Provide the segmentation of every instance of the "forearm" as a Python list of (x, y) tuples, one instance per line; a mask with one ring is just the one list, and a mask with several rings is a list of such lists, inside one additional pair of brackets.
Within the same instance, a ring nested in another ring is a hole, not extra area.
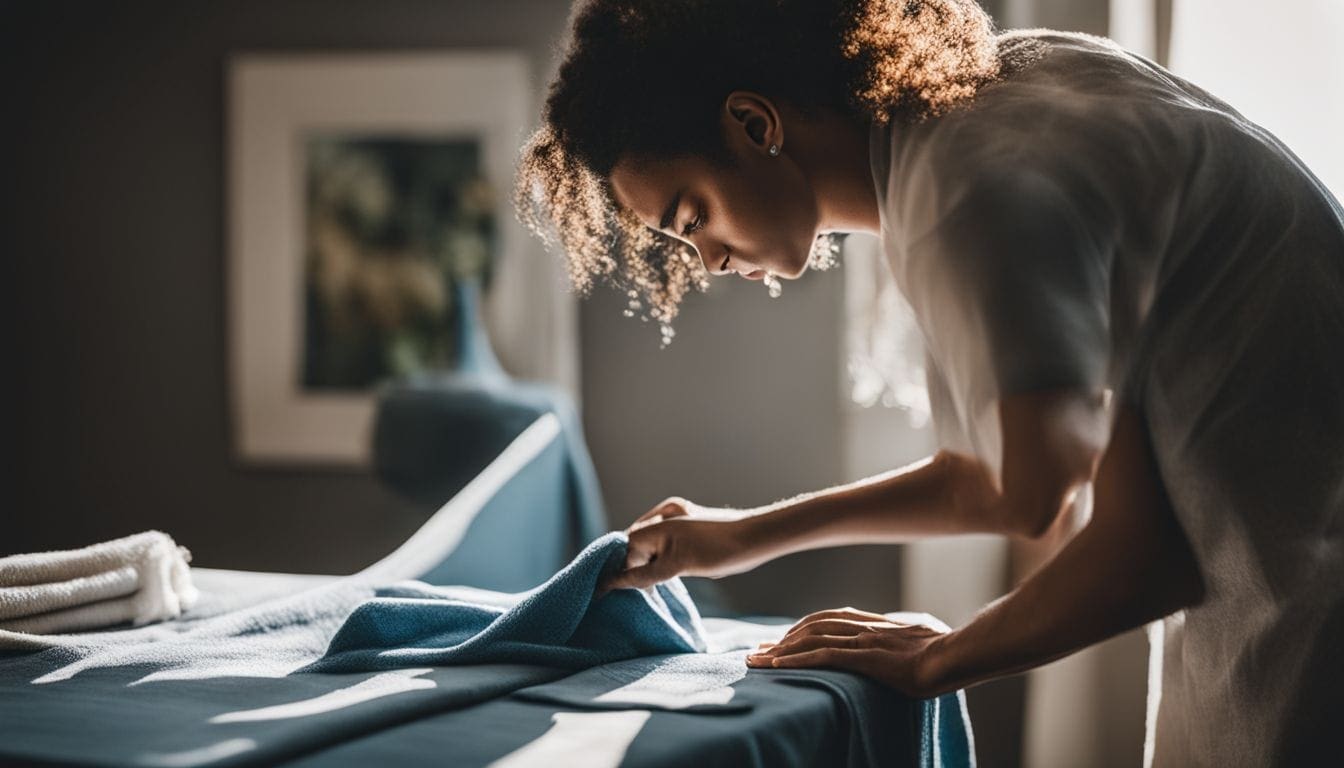
[(998, 404), (1004, 436), (1002, 480), (995, 480), (987, 466), (978, 458), (944, 450), (924, 461), (849, 484), (807, 494), (752, 510), (741, 528), (741, 545), (748, 567), (782, 555), (806, 549), (864, 543), (901, 543), (924, 537), (972, 533), (992, 533), (1036, 539), (1046, 536), (1077, 488), (1091, 478), (1104, 438), (1105, 414), (1098, 397), (1071, 389), (1009, 396)]
[(1140, 575), (1116, 563), (1115, 552), (1097, 531), (1084, 529), (1050, 561), (1017, 589), (983, 609), (972, 621), (942, 638), (930, 652), (924, 674), (931, 694), (951, 691), (990, 679), (1037, 667), (1159, 617), (1178, 607), (1153, 598), (1158, 585), (1124, 583)]
[(969, 458), (942, 452), (923, 461), (840, 486), (808, 493), (753, 509), (743, 521), (742, 537), (753, 562), (762, 562), (797, 551), (822, 547), (877, 543), (901, 543), (927, 536), (991, 532), (1004, 533), (1003, 526), (991, 513), (987, 474)]

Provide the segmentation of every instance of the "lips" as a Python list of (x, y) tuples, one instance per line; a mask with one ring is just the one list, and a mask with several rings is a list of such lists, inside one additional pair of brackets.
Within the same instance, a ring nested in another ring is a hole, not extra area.
[(765, 274), (765, 271), (761, 269), (757, 269), (741, 275), (746, 279), (751, 280), (759, 280), (763, 278)]

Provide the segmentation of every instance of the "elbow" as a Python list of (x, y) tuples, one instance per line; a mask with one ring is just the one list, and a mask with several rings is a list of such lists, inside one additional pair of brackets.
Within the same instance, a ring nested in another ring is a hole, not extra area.
[(1046, 492), (1027, 495), (1021, 494), (1005, 494), (1000, 501), (1002, 508), (1000, 515), (1006, 534), (1033, 541), (1042, 541), (1048, 539), (1066, 538), (1079, 530), (1087, 521), (1085, 517), (1088, 510), (1076, 504), (1079, 485), (1061, 485)]
[(1005, 499), (1001, 503), (1002, 508), (998, 518), (1003, 521), (1004, 534), (1034, 541), (1043, 540), (1051, 530), (1058, 516), (1058, 508), (1051, 510), (1048, 504), (1026, 504)]
[[(951, 493), (946, 502), (952, 512), (962, 520), (962, 530), (991, 532), (1032, 540), (1040, 540), (1052, 535), (1062, 514), (1073, 509), (1073, 501), (1081, 480), (1071, 477), (1037, 478), (1033, 483), (1013, 482), (1001, 490), (989, 467), (976, 458), (948, 451), (940, 451), (934, 458), (934, 464), (945, 480), (944, 487)], [(1071, 530), (1079, 526), (1071, 525)]]

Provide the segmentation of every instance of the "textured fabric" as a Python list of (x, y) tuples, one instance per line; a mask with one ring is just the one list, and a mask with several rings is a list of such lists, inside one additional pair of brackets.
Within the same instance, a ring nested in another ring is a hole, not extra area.
[(138, 576), (135, 568), (129, 565), (97, 573), (58, 581), (39, 584), (0, 587), (0, 621), (42, 613), (51, 610), (133, 594), (138, 587)]
[(880, 205), (883, 244), (897, 283), (914, 310), (928, 352), (928, 389), (941, 444), (977, 454), (998, 472), (1003, 458), (994, 401), (1003, 395), (1051, 388), (1108, 389), (1144, 417), (1166, 489), (1209, 588), (1203, 604), (1167, 618), (1158, 634), (1161, 688), (1150, 692), (1149, 750), (1156, 765), (1259, 765), (1288, 763), (1326, 747), (1330, 714), (1344, 711), (1344, 668), (1334, 654), (1344, 643), (1344, 333), (1344, 212), (1323, 186), (1280, 141), (1201, 89), (1099, 37), (1035, 30), (1000, 36), (1011, 69), (965, 108), (918, 124), (873, 125), (870, 157)]
[[(566, 472), (569, 455), (558, 419), (548, 412), (535, 420), (397, 550), (356, 574), (341, 577), (193, 570), (202, 598), (177, 620), (118, 630), (20, 637), (27, 653), (0, 654), (0, 763), (39, 761), (107, 765), (221, 765), (270, 764), (452, 707), (466, 707), (564, 674), (560, 669), (516, 664), (400, 669), (385, 673), (340, 675), (296, 671), (322, 656), (336, 631), (357, 606), (375, 596), (378, 587), (410, 579), (461, 578), (503, 588), (520, 580), (530, 588), (564, 566), (573, 555), (564, 545), (578, 521), (601, 511), (574, 509)], [(511, 570), (499, 566), (473, 574), (478, 550), (503, 553), (511, 546), (519, 560)], [(522, 543), (514, 533), (524, 529), (534, 534)]]
[(376, 597), (358, 606), (338, 630), (323, 658), (306, 667), (305, 671), (353, 672), (416, 666), (504, 661), (574, 668), (588, 667), (619, 659), (655, 654), (705, 651), (706, 644), (700, 616), (678, 578), (643, 589), (616, 589), (594, 602), (593, 596), (601, 574), (622, 568), (628, 539), (623, 531), (613, 531), (594, 540), (568, 565), (536, 588), (511, 595), (458, 586), (436, 587), (416, 581), (378, 589)]
[(0, 648), (22, 646), (31, 640), (27, 635), (78, 631), (130, 622), (137, 626), (179, 616), (197, 597), (187, 565), (189, 553), (161, 531), (148, 531), (74, 550), (14, 555), (0, 558)]
[[(190, 618), (119, 631), (77, 635), (82, 645), (64, 645), (19, 655), (0, 655), (0, 765), (41, 763), (117, 766), (203, 766), (270, 765), (439, 712), (471, 706), (564, 675), (564, 670), (515, 664), (403, 669), (386, 672), (343, 674), (300, 673), (295, 670), (321, 656), (333, 633), (353, 608), (373, 595), (373, 588), (348, 577), (294, 591), (286, 577), (275, 589), (241, 585), (271, 595), (260, 604), (240, 604), (238, 578), (202, 580), (202, 599)], [(239, 574), (252, 580), (264, 578), (259, 574)]]

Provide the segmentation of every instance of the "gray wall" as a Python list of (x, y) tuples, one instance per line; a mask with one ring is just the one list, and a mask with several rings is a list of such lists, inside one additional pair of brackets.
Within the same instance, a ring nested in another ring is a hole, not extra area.
[(0, 553), (79, 545), (159, 526), (190, 546), (199, 565), (303, 571), (340, 571), (355, 569), (400, 542), (422, 519), (422, 512), (389, 495), (366, 473), (241, 468), (233, 463), (226, 395), (224, 275), (224, 60), (231, 50), (360, 50), (481, 46), (520, 46), (534, 57), (538, 90), (568, 12), (567, 4), (545, 0), (444, 0), (78, 3), (46, 1), (4, 4), (0, 32), (6, 138), (4, 256), (12, 298), (5, 304), (14, 338), (5, 368), (14, 424), (4, 432), (18, 452), (0, 502)]

